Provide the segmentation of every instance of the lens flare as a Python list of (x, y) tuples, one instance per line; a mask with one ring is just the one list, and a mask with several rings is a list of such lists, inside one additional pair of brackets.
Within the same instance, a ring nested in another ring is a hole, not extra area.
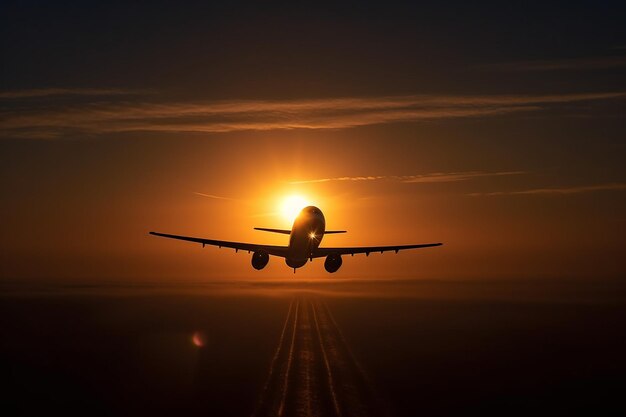
[(194, 332), (191, 339), (192, 339), (192, 343), (197, 347), (203, 347), (206, 343), (206, 337), (203, 332), (197, 331), (195, 332)]

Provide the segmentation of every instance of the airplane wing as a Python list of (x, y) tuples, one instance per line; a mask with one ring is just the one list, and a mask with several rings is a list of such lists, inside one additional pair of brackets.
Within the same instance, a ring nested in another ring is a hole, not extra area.
[(180, 240), (198, 243), (203, 245), (209, 245), (230, 248), (237, 250), (252, 251), (257, 251), (262, 250), (271, 255), (282, 257), (286, 257), (287, 253), (288, 247), (284, 246), (264, 245), (245, 243), (216, 240), (184, 236), (153, 232), (149, 232), (149, 234), (156, 236)]
[(430, 247), (441, 246), (443, 243), (430, 243), (426, 244), (407, 245), (393, 246), (383, 246), (361, 247), (354, 247), (332, 248), (327, 247), (319, 248), (313, 252), (312, 256), (313, 258), (324, 257), (333, 254), (345, 255), (349, 254), (351, 255), (365, 253), (368, 257), (371, 252), (378, 252), (382, 253), (386, 251), (395, 251), (396, 253), (401, 250), (413, 249)]
[(254, 230), (264, 231), (269, 232), (275, 233), (284, 234), (288, 235), (291, 234), (291, 230), (281, 229), (265, 228), (255, 227)]

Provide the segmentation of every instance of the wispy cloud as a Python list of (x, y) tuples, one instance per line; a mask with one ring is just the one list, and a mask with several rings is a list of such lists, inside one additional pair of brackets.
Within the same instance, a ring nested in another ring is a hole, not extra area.
[(384, 97), (287, 100), (240, 100), (205, 102), (152, 102), (110, 98), (86, 102), (82, 96), (79, 103), (36, 101), (27, 106), (7, 106), (0, 114), (0, 137), (52, 138), (76, 135), (92, 135), (127, 132), (187, 132), (212, 133), (251, 130), (320, 129), (343, 129), (369, 125), (444, 119), (493, 116), (514, 113), (538, 111), (565, 104), (591, 101), (625, 99), (626, 92), (547, 95), (465, 96), (423, 95)]
[(194, 192), (193, 194), (204, 197), (214, 199), (223, 200), (234, 201), (238, 201), (237, 199), (228, 197), (221, 196), (210, 194), (203, 193), (199, 192)]
[(44, 89), (37, 89), (21, 90), (0, 92), (0, 99), (15, 99), (38, 98), (48, 98), (58, 96), (85, 96), (89, 97), (106, 96), (126, 95), (143, 94), (144, 92), (116, 89), (79, 89), (57, 88), (48, 88)]
[(619, 191), (626, 190), (626, 183), (609, 183), (607, 184), (603, 184), (584, 186), (563, 187), (547, 188), (540, 188), (515, 191), (504, 191), (481, 193), (470, 193), (469, 196), (495, 196), (518, 195), (557, 195), (576, 194), (600, 191), (609, 191), (607, 190)]
[(517, 175), (524, 174), (524, 171), (482, 172), (484, 171), (468, 171), (466, 172), (434, 173), (410, 175), (399, 176), (395, 175), (379, 176), (351, 176), (327, 178), (314, 179), (295, 181), (291, 181), (290, 184), (322, 183), (327, 182), (356, 181), (376, 181), (381, 180), (394, 181), (406, 183), (437, 183), (463, 181), (481, 177), (489, 177), (513, 175)]
[(471, 171), (469, 172), (437, 173), (407, 177), (403, 182), (414, 183), (431, 183), (450, 182), (463, 181), (481, 177), (491, 177), (515, 175), (525, 174), (525, 171), (514, 171), (492, 172)]
[(355, 176), (351, 177), (345, 176), (347, 177), (342, 177), (324, 178), (304, 180), (290, 181), (289, 184), (296, 184), (319, 183), (337, 181), (370, 181), (388, 179), (395, 178), (399, 177), (387, 176)]
[(608, 56), (604, 57), (598, 57), (578, 58), (554, 60), (545, 60), (523, 61), (488, 64), (476, 67), (481, 70), (522, 72), (529, 71), (545, 71), (568, 70), (574, 71), (595, 70), (600, 70), (626, 67), (626, 56)]

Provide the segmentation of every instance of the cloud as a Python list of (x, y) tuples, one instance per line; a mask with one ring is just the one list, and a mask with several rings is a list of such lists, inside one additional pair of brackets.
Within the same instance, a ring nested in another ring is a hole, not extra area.
[(607, 184), (603, 184), (587, 186), (562, 187), (558, 188), (543, 188), (515, 191), (505, 191), (481, 193), (470, 193), (469, 196), (494, 196), (517, 195), (559, 195), (576, 194), (600, 191), (605, 191), (610, 190), (617, 191), (626, 190), (626, 183), (609, 183)]
[(296, 184), (317, 183), (343, 181), (369, 181), (384, 180), (408, 183), (433, 183), (452, 182), (469, 180), (474, 178), (483, 177), (488, 177), (524, 174), (526, 172), (520, 171), (486, 172), (477, 171), (470, 171), (466, 172), (435, 173), (399, 176), (363, 176), (341, 177), (314, 179), (289, 182), (292, 184)]
[(224, 200), (233, 201), (237, 201), (237, 199), (221, 196), (209, 194), (208, 194), (197, 192), (192, 193), (199, 196), (210, 198), (213, 199)]
[(491, 177), (526, 174), (522, 171), (487, 172), (471, 171), (469, 172), (437, 173), (422, 175), (417, 175), (405, 178), (403, 182), (414, 183), (428, 183), (451, 182), (462, 181), (482, 177)]
[(327, 178), (304, 180), (294, 181), (290, 181), (289, 184), (297, 184), (318, 183), (338, 181), (369, 181), (387, 179), (398, 178), (391, 176), (356, 176), (354, 177), (341, 177)]
[(600, 70), (626, 67), (626, 56), (608, 56), (606, 57), (576, 58), (571, 59), (551, 60), (520, 61), (515, 62), (488, 64), (477, 67), (479, 69), (491, 71), (503, 71), (520, 72), (568, 70), (576, 71), (591, 70)]
[[(361, 126), (443, 119), (493, 116), (514, 113), (538, 111), (565, 104), (593, 101), (625, 99), (626, 93), (620, 92), (549, 95), (454, 96), (440, 95), (420, 95), (385, 97), (284, 100), (239, 100), (204, 102), (165, 102), (109, 97), (104, 100), (94, 96), (91, 101), (85, 102), (88, 90), (82, 90), (81, 103), (69, 103), (65, 100), (55, 102), (53, 93), (46, 95), (43, 90), (29, 90), (21, 93), (27, 96), (35, 91), (43, 98), (47, 97), (49, 101), (41, 100), (14, 107), (8, 106), (0, 114), (0, 135), (5, 137), (50, 138), (132, 132), (156, 132), (179, 133), (185, 132), (214, 133), (253, 130), (261, 131), (295, 129), (343, 129)], [(19, 95), (19, 91), (1, 94)]]
[(117, 89), (78, 89), (56, 88), (49, 88), (45, 89), (35, 89), (11, 91), (0, 92), (0, 99), (19, 99), (42, 98), (47, 98), (57, 96), (85, 96), (90, 97), (140, 94), (141, 92)]

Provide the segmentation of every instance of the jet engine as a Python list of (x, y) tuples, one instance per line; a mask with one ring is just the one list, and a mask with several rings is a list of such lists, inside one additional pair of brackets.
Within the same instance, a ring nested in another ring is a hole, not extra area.
[(331, 254), (326, 257), (325, 263), (324, 261), (324, 266), (327, 272), (332, 273), (336, 272), (341, 266), (342, 264), (342, 260), (341, 255), (337, 254)]
[(269, 255), (267, 252), (263, 251), (255, 251), (252, 256), (251, 263), (253, 267), (257, 270), (261, 270), (262, 269), (268, 264), (269, 260)]

